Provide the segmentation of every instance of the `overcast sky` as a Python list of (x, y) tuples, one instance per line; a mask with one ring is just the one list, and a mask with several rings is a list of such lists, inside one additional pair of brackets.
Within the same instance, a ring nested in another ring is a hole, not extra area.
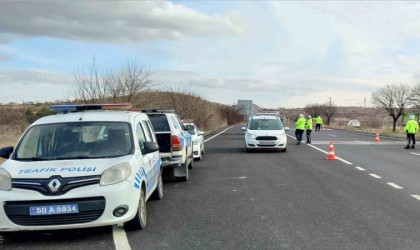
[(252, 100), (256, 104), (267, 108), (286, 107), (302, 107), (308, 104), (328, 102), (330, 97), (335, 105), (363, 106), (365, 96), (369, 105), (370, 93), (385, 84), (404, 83), (414, 84), (420, 77), (420, 3), (410, 2), (348, 1), (326, 2), (212, 1), (155, 1), (151, 2), (139, 1), (124, 2), (118, 1), (38, 1), (6, 2), (2, 1), (0, 7), (0, 102), (47, 101), (67, 99), (74, 81), (72, 72), (86, 66), (95, 57), (99, 69), (103, 70), (121, 67), (129, 60), (137, 60), (152, 71), (154, 81), (158, 82), (160, 87), (180, 85), (193, 91), (210, 101), (233, 105), (238, 99)]

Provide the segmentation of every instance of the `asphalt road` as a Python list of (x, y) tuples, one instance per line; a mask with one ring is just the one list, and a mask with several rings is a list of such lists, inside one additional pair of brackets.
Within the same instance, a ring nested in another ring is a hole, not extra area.
[[(203, 160), (195, 162), (188, 182), (175, 182), (168, 180), (164, 186), (164, 200), (148, 202), (148, 225), (145, 230), (130, 232), (120, 238), (113, 236), (113, 230), (109, 227), (90, 230), (76, 230), (45, 233), (26, 233), (4, 241), (0, 247), (6, 249), (85, 249), (90, 248), (113, 249), (124, 249), (115, 241), (126, 240), (132, 249), (420, 249), (420, 201), (414, 195), (420, 195), (420, 185), (417, 181), (420, 176), (420, 149), (405, 150), (403, 141), (381, 139), (381, 143), (374, 143), (374, 137), (331, 130), (313, 133), (311, 145), (295, 145), (294, 130), (289, 131), (287, 152), (244, 152), (244, 136), (238, 125), (206, 142), (206, 154)], [(329, 141), (334, 141), (335, 154), (344, 160), (327, 161), (327, 154), (319, 150), (328, 151)]]

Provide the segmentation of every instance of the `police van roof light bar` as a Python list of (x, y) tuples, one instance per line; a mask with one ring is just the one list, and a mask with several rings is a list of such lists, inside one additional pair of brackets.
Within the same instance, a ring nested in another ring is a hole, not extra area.
[(55, 105), (48, 107), (53, 111), (59, 113), (63, 113), (65, 114), (71, 112), (76, 112), (92, 110), (127, 110), (131, 108), (133, 104), (127, 103), (123, 103), (119, 104), (80, 104), (82, 105), (76, 104), (59, 105)]

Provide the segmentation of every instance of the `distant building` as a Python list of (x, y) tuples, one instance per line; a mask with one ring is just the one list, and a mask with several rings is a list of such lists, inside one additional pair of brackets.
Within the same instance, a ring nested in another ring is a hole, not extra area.
[(252, 116), (252, 112), (253, 102), (252, 100), (238, 100), (237, 109), (238, 110), (240, 114), (244, 115), (245, 120), (247, 120)]

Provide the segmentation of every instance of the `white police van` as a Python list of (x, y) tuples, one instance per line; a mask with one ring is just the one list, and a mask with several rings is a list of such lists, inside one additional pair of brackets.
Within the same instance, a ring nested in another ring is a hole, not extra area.
[(58, 105), (50, 108), (64, 113), (44, 117), (33, 123), (25, 132), (15, 148), (9, 147), (0, 149), (0, 156), (9, 159), (0, 166), (0, 226), (0, 232), (30, 230), (43, 230), (94, 227), (124, 223), (127, 230), (134, 230), (144, 228), (147, 222), (146, 201), (151, 197), (158, 199), (163, 198), (163, 189), (161, 173), (161, 160), (159, 154), (157, 141), (148, 115), (138, 112), (102, 109), (114, 109), (131, 108), (131, 104), (99, 104), (95, 105)]

